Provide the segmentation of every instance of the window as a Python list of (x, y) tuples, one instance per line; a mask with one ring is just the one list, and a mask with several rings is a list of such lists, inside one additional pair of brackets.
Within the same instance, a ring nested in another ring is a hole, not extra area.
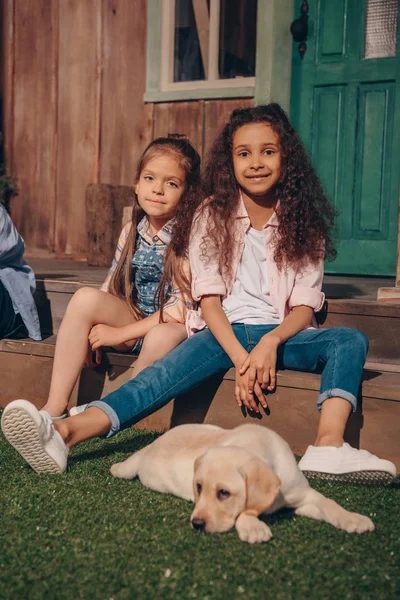
[[(152, 42), (148, 46), (148, 85), (145, 100), (153, 101), (162, 100), (229, 97), (254, 97), (255, 83), (257, 25), (257, 0), (162, 0), (162, 2), (148, 2), (148, 19), (151, 20), (151, 10), (156, 11), (158, 3), (160, 28), (160, 41), (156, 49)], [(157, 90), (156, 96), (150, 92)]]
[(380, 58), (396, 56), (397, 28), (397, 18), (399, 7), (399, 0), (366, 0), (365, 46), (364, 44), (364, 58), (368, 59), (373, 58)]

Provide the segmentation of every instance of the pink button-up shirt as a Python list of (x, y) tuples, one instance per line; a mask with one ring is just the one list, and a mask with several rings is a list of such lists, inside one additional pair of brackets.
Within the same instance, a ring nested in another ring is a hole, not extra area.
[[(201, 244), (206, 233), (207, 218), (203, 211), (196, 215), (192, 229), (189, 248), (189, 255), (192, 278), (192, 294), (195, 301), (199, 301), (205, 295), (219, 295), (224, 298), (231, 292), (243, 252), (246, 232), (250, 226), (250, 220), (243, 201), (241, 198), (235, 219), (233, 241), (231, 266), (229, 270), (220, 266), (219, 258), (213, 248), (212, 240), (207, 240), (207, 261), (202, 254)], [(296, 268), (289, 266), (278, 269), (273, 257), (274, 253), (274, 246), (272, 242), (273, 235), (279, 223), (277, 214), (274, 212), (267, 224), (263, 226), (266, 248), (266, 264), (271, 300), (278, 314), (280, 322), (288, 315), (293, 307), (302, 305), (309, 306), (316, 312), (322, 309), (325, 297), (321, 290), (323, 278), (323, 260), (316, 264)], [(187, 311), (186, 324), (189, 337), (206, 326), (200, 309)]]

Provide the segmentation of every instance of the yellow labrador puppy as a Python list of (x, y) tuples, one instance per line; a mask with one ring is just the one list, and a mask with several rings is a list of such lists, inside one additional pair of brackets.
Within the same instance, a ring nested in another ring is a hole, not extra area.
[(294, 456), (287, 443), (276, 433), (264, 427), (253, 424), (242, 425), (232, 430), (225, 430), (212, 425), (193, 424), (179, 426), (169, 431), (148, 446), (134, 454), (125, 461), (111, 466), (111, 473), (116, 477), (130, 479), (138, 476), (144, 485), (154, 490), (175, 495), (196, 502), (190, 519), (194, 529), (209, 532), (225, 532), (235, 526), (241, 540), (251, 543), (267, 542), (272, 536), (270, 528), (257, 517), (263, 513), (270, 514), (283, 507), (292, 507), (298, 515), (326, 521), (335, 527), (347, 531), (360, 533), (374, 530), (374, 525), (368, 517), (349, 512), (310, 487), (305, 477), (298, 467)]

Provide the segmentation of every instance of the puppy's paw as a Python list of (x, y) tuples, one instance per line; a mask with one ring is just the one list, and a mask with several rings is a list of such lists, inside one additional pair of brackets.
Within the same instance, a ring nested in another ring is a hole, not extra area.
[(131, 477), (125, 463), (126, 461), (122, 462), (113, 464), (110, 469), (111, 474), (115, 477), (118, 478), (130, 479)]
[(346, 511), (344, 515), (340, 515), (336, 525), (340, 529), (342, 529), (349, 533), (362, 533), (375, 530), (374, 524), (370, 518), (366, 516)]
[(270, 540), (272, 536), (272, 533), (269, 527), (263, 522), (256, 517), (242, 513), (238, 518), (235, 525), (239, 536), (241, 540), (252, 544), (266, 542)]

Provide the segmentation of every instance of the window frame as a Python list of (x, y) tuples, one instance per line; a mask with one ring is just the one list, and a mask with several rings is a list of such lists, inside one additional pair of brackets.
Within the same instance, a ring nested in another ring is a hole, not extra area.
[[(204, 99), (241, 98), (255, 97), (259, 71), (258, 66), (259, 32), (261, 28), (257, 27), (256, 55), (256, 73), (255, 77), (228, 79), (210, 79), (201, 81), (183, 82), (171, 82), (173, 70), (173, 47), (174, 41), (172, 24), (174, 19), (175, 0), (147, 0), (147, 62), (145, 102), (157, 102)], [(210, 56), (208, 62), (209, 73), (215, 76), (217, 66), (212, 59), (212, 55), (217, 56), (219, 40), (219, 0), (215, 0), (211, 4), (212, 14), (216, 9), (218, 13), (211, 22), (213, 26), (210, 32)], [(265, 5), (271, 0), (258, 0), (257, 17), (257, 22), (264, 22)]]

